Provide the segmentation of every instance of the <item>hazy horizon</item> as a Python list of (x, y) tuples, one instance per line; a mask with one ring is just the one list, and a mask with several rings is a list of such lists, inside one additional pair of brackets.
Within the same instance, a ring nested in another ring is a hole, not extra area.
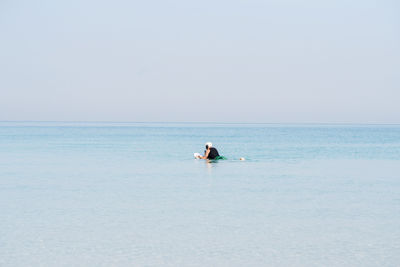
[(87, 124), (93, 124), (116, 125), (120, 126), (120, 124), (124, 125), (143, 124), (167, 124), (171, 125), (178, 124), (189, 124), (220, 125), (229, 124), (236, 125), (285, 125), (289, 126), (302, 125), (307, 126), (311, 125), (342, 126), (352, 126), (350, 125), (359, 126), (399, 126), (400, 123), (377, 123), (337, 122), (331, 123), (333, 122), (251, 122), (237, 121), (233, 122), (223, 121), (120, 121), (116, 120), (112, 121), (90, 120), (91, 121), (75, 120), (0, 120), (0, 123), (5, 124), (6, 126), (15, 124), (22, 125), (26, 126), (26, 124), (31, 125), (32, 122), (33, 125), (40, 124), (54, 124), (61, 123), (62, 125)]
[(201, 122), (234, 123), (399, 124), (400, 120), (400, 17), (400, 4), (395, 1), (340, 1), (330, 2), (285, 0), (281, 1), (240, 0), (204, 1), (200, 4), (181, 0), (151, 1), (146, 2), (77, 0), (61, 2), (16, 0), (0, 2), (0, 121), (121, 122)]

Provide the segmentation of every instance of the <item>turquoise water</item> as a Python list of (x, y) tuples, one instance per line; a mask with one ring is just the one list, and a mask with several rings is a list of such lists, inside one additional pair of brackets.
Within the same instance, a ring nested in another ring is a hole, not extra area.
[[(398, 266), (400, 261), (400, 125), (289, 125), (265, 124), (132, 123), (0, 122), (0, 266), (350, 266)], [(206, 141), (211, 141), (228, 160), (214, 163), (193, 159), (193, 152), (203, 153)], [(238, 157), (245, 157), (247, 161), (239, 161)]]

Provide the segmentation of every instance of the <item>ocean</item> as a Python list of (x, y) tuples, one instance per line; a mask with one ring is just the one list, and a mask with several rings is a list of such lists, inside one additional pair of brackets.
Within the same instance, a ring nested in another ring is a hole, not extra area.
[[(0, 122), (0, 267), (35, 266), (400, 266), (400, 125), (263, 124), (75, 122)], [(211, 142), (227, 160), (212, 162), (193, 159), (193, 152), (204, 153), (204, 142)]]

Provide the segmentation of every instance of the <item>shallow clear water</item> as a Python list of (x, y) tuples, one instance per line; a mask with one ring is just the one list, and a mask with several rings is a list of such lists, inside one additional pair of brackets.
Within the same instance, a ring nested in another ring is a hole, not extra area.
[[(130, 123), (68, 123), (0, 122), (0, 266), (399, 266), (400, 260), (400, 125), (280, 125), (258, 124)], [(210, 163), (192, 158), (193, 152), (203, 152), (206, 141), (211, 141), (228, 160)], [(239, 161), (238, 157), (245, 157), (247, 161)]]

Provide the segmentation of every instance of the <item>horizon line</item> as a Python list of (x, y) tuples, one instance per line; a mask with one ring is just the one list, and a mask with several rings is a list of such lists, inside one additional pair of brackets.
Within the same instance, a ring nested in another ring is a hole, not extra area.
[(0, 123), (22, 123), (26, 122), (37, 123), (136, 123), (141, 124), (139, 123), (146, 124), (157, 123), (166, 124), (170, 123), (183, 124), (193, 123), (202, 124), (262, 124), (277, 125), (282, 124), (303, 125), (307, 124), (316, 125), (400, 125), (400, 123), (379, 123), (381, 122), (373, 123), (351, 122), (229, 122), (207, 121), (117, 121), (85, 120), (81, 120), (83, 121), (77, 120), (0, 120)]

